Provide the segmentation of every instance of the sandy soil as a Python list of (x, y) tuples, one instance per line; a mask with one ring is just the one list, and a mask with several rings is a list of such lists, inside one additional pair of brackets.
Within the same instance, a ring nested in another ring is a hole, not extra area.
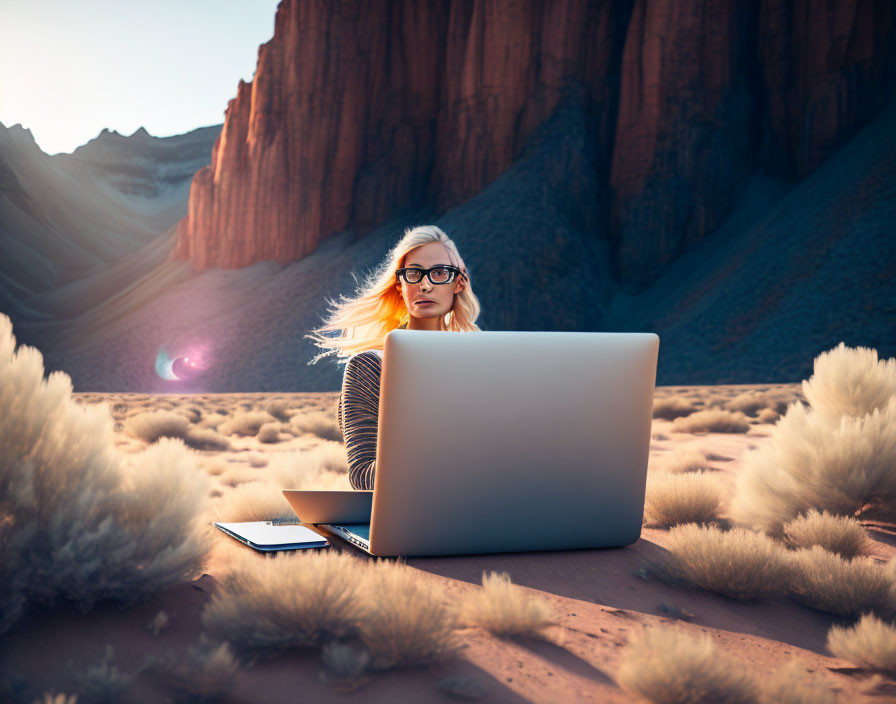
[[(650, 575), (649, 564), (664, 552), (668, 531), (644, 527), (640, 540), (626, 548), (498, 555), (408, 559), (409, 566), (445, 581), (451, 594), (476, 589), (484, 570), (501, 571), (554, 606), (559, 619), (546, 640), (500, 639), (476, 628), (458, 632), (465, 646), (456, 659), (431, 667), (389, 671), (370, 675), (352, 692), (322, 683), (320, 651), (300, 651), (257, 663), (240, 672), (227, 702), (342, 701), (444, 701), (450, 698), (435, 685), (449, 675), (481, 688), (483, 702), (618, 702), (631, 700), (613, 681), (628, 634), (646, 626), (680, 622), (685, 629), (709, 633), (717, 645), (760, 675), (795, 657), (809, 676), (827, 683), (845, 701), (896, 701), (896, 684), (828, 655), (824, 644), (829, 627), (843, 620), (809, 609), (787, 598), (746, 602), (668, 584)], [(114, 648), (113, 664), (122, 672), (136, 672), (147, 655), (185, 652), (201, 635), (200, 613), (226, 567), (229, 550), (247, 550), (219, 533), (205, 575), (192, 584), (178, 586), (148, 602), (125, 609), (105, 603), (82, 615), (67, 605), (29, 615), (0, 641), (0, 684), (33, 697), (49, 690), (75, 692), (78, 673), (102, 660), (108, 644)], [(228, 449), (196, 450), (198, 466), (210, 474), (212, 501), (221, 508), (234, 488), (251, 481), (274, 482), (267, 472), (269, 461), (277, 452), (307, 450), (336, 441), (336, 393), (199, 395), (77, 394), (80, 404), (107, 403), (116, 421), (116, 443), (124, 453), (141, 451), (147, 443), (127, 433), (129, 419), (147, 411), (166, 410), (187, 414), (194, 426), (213, 430), (242, 412), (274, 409), (280, 414), (265, 443), (253, 435), (227, 435)], [(675, 397), (698, 409), (725, 408), (750, 394), (763, 400), (749, 417), (749, 431), (741, 433), (676, 433), (671, 420), (654, 419), (650, 461), (690, 445), (708, 454), (713, 471), (733, 483), (745, 451), (767, 440), (774, 413), (761, 411), (800, 398), (799, 385), (759, 385), (755, 386), (661, 387), (656, 390), (656, 403)], [(173, 688), (146, 669), (135, 677), (122, 700), (138, 702), (177, 701)], [(873, 556), (885, 561), (896, 555), (896, 533), (870, 529)], [(163, 609), (171, 619), (155, 636), (146, 626)], [(301, 431), (303, 416), (318, 417), (315, 433)], [(362, 560), (370, 558), (338, 542), (336, 547)]]

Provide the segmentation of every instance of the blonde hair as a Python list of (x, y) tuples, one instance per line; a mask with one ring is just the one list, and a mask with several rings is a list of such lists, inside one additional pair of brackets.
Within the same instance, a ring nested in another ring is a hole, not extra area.
[[(313, 358), (308, 364), (316, 363), (321, 358), (335, 353), (341, 360), (363, 351), (383, 348), (385, 337), (390, 331), (408, 323), (410, 318), (403, 298), (396, 288), (396, 272), (409, 252), (417, 247), (437, 241), (445, 246), (451, 263), (467, 275), (466, 268), (454, 242), (437, 226), (425, 225), (407, 229), (402, 238), (391, 250), (382, 264), (367, 277), (354, 299), (341, 295), (339, 302), (326, 301), (332, 308), (322, 325), (304, 336), (313, 340), (324, 351)], [(472, 290), (468, 274), (466, 284), (460, 293), (456, 294), (452, 310), (440, 320), (440, 330), (463, 332), (478, 331), (479, 327), (475, 323), (480, 311), (480, 303)], [(325, 336), (325, 332), (338, 332), (338, 336)]]

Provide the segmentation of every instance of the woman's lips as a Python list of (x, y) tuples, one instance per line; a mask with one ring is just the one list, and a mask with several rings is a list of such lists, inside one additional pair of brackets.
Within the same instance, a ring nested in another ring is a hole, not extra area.
[(425, 305), (434, 303), (433, 301), (429, 300), (417, 300), (416, 299), (415, 304), (420, 305)]

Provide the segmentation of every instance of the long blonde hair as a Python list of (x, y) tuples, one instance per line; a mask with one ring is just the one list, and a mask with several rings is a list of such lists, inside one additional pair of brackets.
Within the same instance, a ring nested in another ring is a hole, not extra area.
[[(437, 226), (426, 225), (407, 229), (402, 238), (391, 250), (382, 264), (367, 277), (354, 299), (341, 295), (339, 302), (326, 300), (332, 308), (322, 325), (304, 336), (313, 340), (324, 351), (313, 358), (308, 364), (316, 363), (321, 358), (335, 353), (337, 357), (344, 360), (361, 351), (383, 348), (386, 333), (409, 323), (410, 315), (401, 295), (396, 289), (396, 272), (409, 252), (417, 247), (434, 242), (440, 242), (446, 247), (451, 263), (467, 275), (466, 284), (460, 293), (456, 294), (452, 310), (440, 320), (440, 330), (463, 332), (478, 331), (479, 327), (474, 323), (480, 312), (480, 304), (471, 287), (471, 283), (464, 264), (453, 241)], [(338, 336), (326, 336), (325, 332), (338, 332)]]

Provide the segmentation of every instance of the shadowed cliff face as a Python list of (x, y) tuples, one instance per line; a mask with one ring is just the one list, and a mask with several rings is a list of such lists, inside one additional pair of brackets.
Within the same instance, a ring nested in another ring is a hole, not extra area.
[(340, 4), (316, 0), (284, 0), (278, 8), (274, 38), (260, 48), (255, 80), (239, 84), (209, 166), (193, 177), (188, 216), (180, 223), (174, 257), (189, 259), (195, 268), (245, 266), (264, 260), (292, 261), (310, 254), (326, 236), (349, 227), (362, 234), (393, 216), (425, 204), (443, 213), (481, 192), (517, 159), (527, 139), (553, 112), (570, 83), (582, 88), (597, 178), (591, 195), (597, 215), (588, 226), (591, 235), (611, 242), (615, 278), (628, 292), (641, 290), (659, 277), (671, 261), (722, 224), (756, 168), (795, 179), (803, 178), (874, 113), (894, 72), (894, 47), (884, 41), (896, 24), (893, 6), (885, 1), (762, 0), (761, 4), (688, 0), (618, 2), (485, 0)]

